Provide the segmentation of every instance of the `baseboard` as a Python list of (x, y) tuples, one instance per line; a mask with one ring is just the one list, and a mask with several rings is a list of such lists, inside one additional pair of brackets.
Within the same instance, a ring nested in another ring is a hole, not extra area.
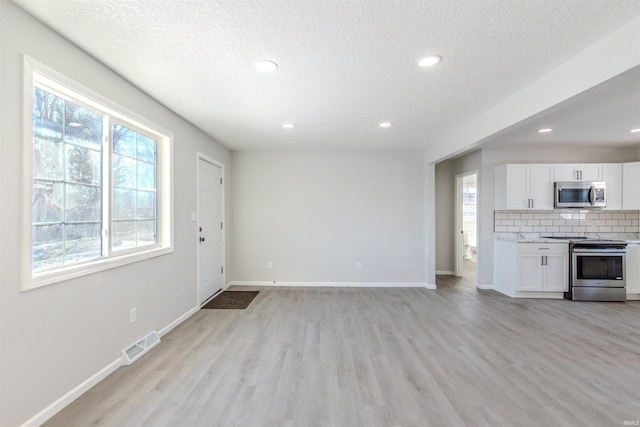
[(640, 294), (627, 294), (626, 298), (630, 301), (640, 300)]
[[(36, 427), (41, 425), (63, 409), (72, 402), (112, 373), (124, 364), (121, 356), (108, 365), (61, 397), (44, 409), (21, 425), (21, 427)], [(200, 307), (196, 306), (191, 309), (173, 321), (157, 333), (162, 337), (194, 314), (199, 311)]]
[(186, 320), (194, 314), (200, 310), (200, 306), (195, 306), (169, 324), (164, 328), (157, 332), (161, 337), (165, 335), (180, 324)]
[(495, 290), (495, 286), (493, 285), (488, 285), (476, 284), (476, 286), (478, 289), (485, 290)]
[(22, 424), (21, 427), (32, 427), (40, 426), (72, 402), (101, 381), (116, 370), (122, 365), (122, 358), (120, 357), (108, 365), (61, 397), (27, 421)]
[(435, 286), (420, 282), (292, 282), (270, 281), (233, 281), (228, 283), (227, 287), (236, 286), (255, 286), (288, 287), (420, 287), (424, 288), (435, 289)]
[(436, 275), (455, 275), (455, 272), (453, 271), (436, 271)]

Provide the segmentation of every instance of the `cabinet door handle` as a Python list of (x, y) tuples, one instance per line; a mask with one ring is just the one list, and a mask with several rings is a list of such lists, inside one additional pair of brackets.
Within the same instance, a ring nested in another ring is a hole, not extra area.
[(531, 199), (531, 208), (534, 208), (534, 199)]

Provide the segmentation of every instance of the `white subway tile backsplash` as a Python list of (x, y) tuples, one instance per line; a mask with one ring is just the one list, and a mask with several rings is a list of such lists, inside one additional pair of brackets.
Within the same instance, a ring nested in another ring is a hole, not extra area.
[(603, 211), (559, 210), (555, 211), (494, 211), (494, 232), (532, 232), (560, 236), (570, 234), (599, 233), (640, 233), (640, 211)]

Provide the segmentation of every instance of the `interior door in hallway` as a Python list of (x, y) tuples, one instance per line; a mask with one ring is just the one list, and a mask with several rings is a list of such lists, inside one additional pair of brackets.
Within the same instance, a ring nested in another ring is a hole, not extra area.
[(222, 243), (223, 239), (222, 232), (223, 225), (222, 220), (222, 168), (201, 158), (198, 162), (199, 198), (198, 204), (199, 250), (199, 301), (201, 305), (222, 288), (223, 282)]

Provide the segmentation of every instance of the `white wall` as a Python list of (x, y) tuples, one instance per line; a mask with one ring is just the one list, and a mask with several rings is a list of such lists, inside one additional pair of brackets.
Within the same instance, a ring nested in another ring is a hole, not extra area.
[[(0, 426), (15, 426), (24, 422), (109, 364), (119, 358), (121, 350), (151, 330), (160, 330), (196, 306), (196, 229), (189, 212), (196, 210), (195, 172), (196, 154), (199, 150), (229, 166), (230, 153), (195, 128), (5, 0), (0, 0), (0, 106), (2, 112), (0, 134), (0, 223), (3, 227), (0, 247)], [(20, 292), (19, 268), (21, 209), (21, 122), (22, 54), (26, 54), (174, 133), (175, 253), (26, 292)], [(137, 306), (137, 322), (129, 325), (129, 309)], [(230, 271), (230, 257), (227, 257), (227, 271)]]
[[(421, 154), (413, 151), (249, 151), (232, 153), (233, 177), (233, 222), (231, 237), (233, 241), (234, 281), (321, 282), (355, 282), (395, 284), (425, 282), (424, 262), (423, 165)], [(362, 270), (355, 269), (357, 261), (362, 263)], [(269, 261), (273, 263), (272, 270), (266, 269)]]

